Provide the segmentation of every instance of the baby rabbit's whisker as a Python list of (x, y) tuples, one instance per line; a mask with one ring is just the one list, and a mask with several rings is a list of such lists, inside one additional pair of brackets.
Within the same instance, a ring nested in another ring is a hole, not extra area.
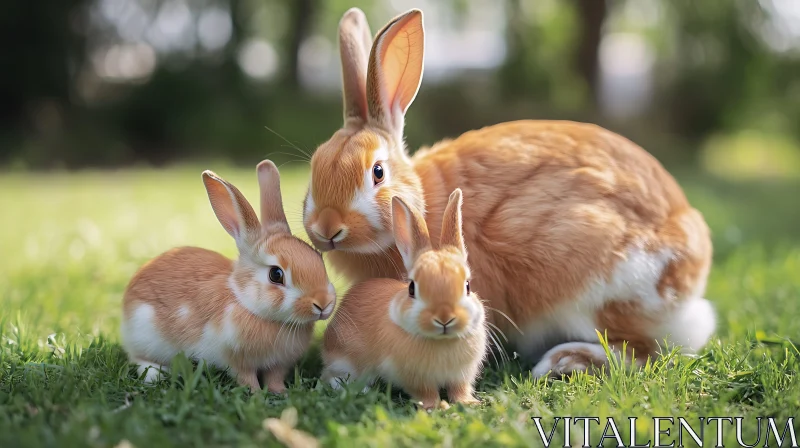
[[(491, 345), (487, 345), (486, 349), (487, 349), (494, 359), (495, 363), (498, 368), (502, 365), (501, 364), (497, 358), (497, 357), (494, 350), (492, 349)], [(490, 342), (494, 343), (496, 342), (492, 339), (491, 332), (488, 332), (490, 338)]]
[(505, 313), (495, 308), (488, 306), (485, 303), (483, 307), (499, 314), (508, 320), (512, 325), (520, 334), (524, 334), (516, 323)]
[(487, 325), (491, 326), (494, 330), (500, 333), (505, 341), (505, 342), (509, 342), (509, 340), (502, 330), (494, 324), (490, 322), (486, 321)]

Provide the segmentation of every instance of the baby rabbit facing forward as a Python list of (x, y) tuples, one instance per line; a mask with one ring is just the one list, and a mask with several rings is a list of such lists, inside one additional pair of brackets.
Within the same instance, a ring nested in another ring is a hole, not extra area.
[(122, 332), (122, 342), (132, 362), (138, 363), (140, 376), (147, 369), (146, 382), (158, 378), (158, 369), (165, 369), (175, 355), (183, 351), (188, 357), (230, 370), (240, 383), (255, 391), (260, 389), (258, 373), (263, 372), (262, 379), (269, 391), (279, 393), (285, 392), (284, 376), (307, 350), (316, 320), (328, 319), (335, 305), (335, 291), (327, 276), (321, 255), (304, 242), (292, 235), (283, 211), (278, 170), (271, 161), (265, 160), (257, 166), (261, 206), (261, 224), (250, 205), (238, 189), (209, 170), (202, 173), (202, 177), (213, 209), (222, 226), (235, 240), (240, 254), (238, 260), (233, 261), (216, 252), (196, 247), (175, 248), (148, 262), (134, 275), (124, 295)]
[(371, 279), (358, 284), (349, 290), (327, 328), (324, 337), (322, 354), (325, 367), (321, 378), (337, 388), (341, 382), (363, 378), (371, 382), (378, 377), (397, 383), (425, 408), (429, 409), (439, 405), (439, 389), (445, 387), (450, 401), (471, 404), (479, 402), (473, 395), (473, 384), (478, 375), (487, 350), (487, 333), (484, 308), (480, 299), (470, 291), (470, 275), (461, 227), (462, 191), (458, 188), (451, 194), (443, 216), (440, 246), (433, 250), (424, 218), (397, 197), (392, 198), (393, 233), (408, 273), (409, 282), (387, 279)]

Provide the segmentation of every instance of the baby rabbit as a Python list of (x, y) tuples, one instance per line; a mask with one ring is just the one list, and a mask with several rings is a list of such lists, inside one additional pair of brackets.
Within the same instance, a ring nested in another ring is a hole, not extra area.
[(132, 362), (138, 363), (140, 376), (146, 369), (146, 381), (153, 381), (175, 355), (183, 351), (188, 357), (230, 370), (240, 384), (259, 390), (258, 372), (263, 372), (262, 380), (270, 392), (281, 393), (285, 391), (284, 376), (305, 352), (311, 339), (315, 322), (329, 317), (335, 307), (335, 291), (327, 276), (321, 255), (304, 242), (292, 235), (283, 211), (278, 170), (271, 161), (264, 160), (257, 167), (261, 205), (261, 225), (253, 209), (238, 189), (210, 171), (204, 171), (202, 176), (213, 210), (225, 230), (234, 238), (240, 253), (238, 260), (233, 261), (216, 252), (196, 247), (175, 248), (148, 262), (133, 277), (124, 294), (122, 329), (122, 342)]
[(473, 384), (479, 373), (486, 351), (487, 333), (484, 309), (480, 300), (470, 289), (470, 275), (461, 227), (462, 191), (458, 188), (451, 194), (443, 216), (440, 247), (433, 249), (424, 219), (397, 197), (392, 199), (394, 237), (409, 275), (410, 283), (391, 279), (371, 279), (356, 285), (349, 290), (325, 332), (322, 354), (325, 366), (321, 379), (338, 388), (339, 382), (363, 378), (370, 382), (378, 376), (400, 385), (428, 410), (439, 404), (439, 388), (446, 387), (450, 401), (471, 404), (479, 402), (473, 395)]

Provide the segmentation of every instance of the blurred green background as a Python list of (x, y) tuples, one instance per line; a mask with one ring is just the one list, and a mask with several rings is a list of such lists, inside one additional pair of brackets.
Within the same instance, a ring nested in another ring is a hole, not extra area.
[(356, 5), (366, 12), (374, 33), (394, 16), (414, 6), (424, 10), (427, 35), (423, 88), (410, 112), (406, 129), (411, 149), (480, 126), (520, 118), (555, 118), (597, 122), (634, 139), (669, 164), (706, 164), (715, 174), (771, 177), (796, 175), (800, 167), (800, 3), (796, 0), (244, 0), (45, 0), (38, 2), (9, 2), (0, 8), (0, 50), (5, 63), (0, 78), (0, 165), (16, 168), (76, 168), (168, 163), (188, 159), (224, 157), (247, 165), (274, 151), (295, 152), (265, 126), (311, 150), (341, 124), (340, 81), (336, 26), (344, 10)]
[[(673, 172), (711, 222), (718, 255), (745, 241), (757, 230), (757, 240), (773, 246), (798, 239), (796, 198), (800, 161), (800, 1), (791, 0), (364, 0), (46, 0), (39, 2), (12, 2), (0, 7), (0, 49), (5, 67), (0, 73), (0, 177), (13, 172), (164, 167), (191, 163), (213, 168), (223, 162), (249, 168), (267, 156), (286, 168), (305, 157), (293, 144), (309, 153), (341, 125), (340, 71), (336, 27), (343, 12), (355, 5), (366, 11), (373, 33), (397, 14), (416, 6), (424, 11), (427, 36), (423, 86), (407, 117), (406, 136), (411, 149), (485, 125), (525, 118), (568, 119), (598, 123), (631, 138), (659, 158)], [(735, 216), (720, 210), (735, 208)]]

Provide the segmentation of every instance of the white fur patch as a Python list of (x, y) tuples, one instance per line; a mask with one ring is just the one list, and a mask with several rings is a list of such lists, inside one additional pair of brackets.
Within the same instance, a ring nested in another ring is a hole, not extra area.
[(482, 305), (478, 300), (471, 296), (464, 295), (459, 302), (459, 306), (460, 306), (467, 311), (470, 321), (467, 328), (467, 331), (471, 332), (483, 325), (485, 311)]
[[(155, 312), (151, 305), (143, 304), (136, 308), (129, 319), (123, 321), (121, 326), (122, 342), (132, 361), (138, 364), (140, 374), (148, 368), (145, 380), (150, 381), (158, 380), (159, 370), (168, 371), (167, 367), (173, 358), (181, 352), (191, 359), (202, 360), (211, 365), (222, 368), (229, 368), (225, 354), (241, 349), (241, 330), (234, 318), (234, 312), (239, 305), (233, 302), (226, 307), (220, 327), (207, 322), (203, 328), (201, 337), (198, 341), (183, 347), (175, 347), (162, 337), (154, 321)], [(273, 365), (284, 355), (275, 351), (263, 359), (251, 360), (252, 364), (267, 368)]]
[(203, 359), (208, 363), (215, 366), (225, 368), (227, 364), (224, 354), (228, 351), (238, 348), (239, 344), (239, 330), (233, 319), (233, 311), (236, 304), (230, 304), (226, 307), (221, 327), (217, 328), (208, 322), (203, 329), (202, 336), (197, 342), (185, 348), (185, 354), (189, 357), (196, 359)]
[[(425, 302), (419, 297), (412, 299), (405, 296), (393, 299), (390, 305), (390, 319), (396, 324), (412, 335), (417, 335), (422, 334), (419, 324), (419, 316), (425, 308)], [(403, 311), (402, 300), (412, 300), (412, 306)], [(419, 293), (417, 287), (417, 294)]]
[[(229, 277), (228, 282), (229, 288), (239, 303), (249, 311), (257, 316), (264, 318), (285, 319), (292, 314), (287, 313), (280, 307), (276, 308), (271, 301), (262, 296), (265, 288), (281, 288), (281, 286), (272, 284), (268, 277), (272, 266), (280, 267), (277, 258), (269, 254), (262, 253), (260, 263), (255, 263), (246, 259), (237, 260), (253, 271), (254, 282), (247, 282), (244, 287), (240, 287), (234, 280), (233, 276)], [(285, 269), (281, 268), (284, 272), (284, 277), (286, 292), (285, 297), (290, 297), (289, 292), (293, 290), (291, 286), (291, 273)], [(262, 263), (270, 267), (265, 267)]]
[(667, 302), (657, 291), (657, 285), (665, 268), (673, 256), (672, 252), (666, 249), (651, 253), (634, 246), (626, 254), (626, 258), (618, 262), (609, 280), (599, 278), (589, 281), (583, 294), (530, 323), (523, 328), (523, 335), (517, 337), (521, 351), (530, 354), (535, 353), (548, 345), (566, 340), (597, 341), (595, 313), (608, 303), (614, 301), (632, 300), (641, 305), (646, 312), (657, 314), (665, 311)]
[(121, 326), (121, 337), (123, 346), (132, 358), (143, 359), (163, 364), (167, 364), (179, 351), (168, 343), (162, 336), (155, 324), (155, 309), (150, 304), (141, 304), (134, 309), (129, 319), (124, 319)]
[(304, 218), (310, 216), (316, 208), (316, 205), (314, 201), (313, 196), (311, 193), (311, 185), (309, 185), (307, 192), (306, 199), (304, 207)]
[(179, 307), (178, 312), (178, 316), (180, 319), (184, 319), (188, 318), (191, 313), (191, 311), (189, 307), (185, 305), (183, 305)]
[(340, 389), (343, 383), (350, 383), (357, 379), (357, 372), (354, 366), (345, 358), (338, 358), (325, 367), (324, 377), (328, 378), (330, 386), (335, 389)]
[(372, 183), (371, 176), (370, 178), (370, 184), (363, 186), (355, 192), (355, 194), (350, 204), (350, 209), (363, 215), (372, 227), (378, 229), (382, 228), (380, 217), (380, 214), (377, 209), (377, 204), (375, 200), (375, 194), (376, 190)]
[(372, 227), (376, 229), (382, 229), (381, 216), (376, 204), (375, 197), (378, 189), (388, 185), (391, 175), (390, 170), (387, 164), (383, 163), (384, 178), (381, 185), (376, 188), (373, 179), (373, 167), (375, 163), (388, 161), (388, 151), (383, 144), (374, 152), (372, 164), (368, 166), (364, 175), (364, 181), (361, 187), (355, 192), (350, 205), (350, 209), (358, 212), (365, 216)]
[(269, 300), (263, 300), (259, 299), (261, 286), (257, 283), (248, 283), (244, 288), (240, 288), (234, 280), (232, 275), (228, 280), (228, 287), (241, 305), (256, 316), (265, 317), (272, 316), (275, 312), (274, 308)]
[(716, 314), (712, 305), (707, 299), (697, 297), (684, 302), (672, 313), (671, 317), (656, 331), (657, 343), (663, 343), (663, 338), (668, 338), (668, 342), (680, 346), (683, 353), (694, 353), (706, 344), (716, 328)]
[(558, 345), (547, 351), (540, 362), (536, 364), (532, 371), (533, 378), (538, 378), (547, 375), (551, 372), (555, 375), (559, 376), (563, 374), (567, 375), (572, 372), (579, 371), (585, 371), (591, 366), (585, 363), (583, 359), (579, 361), (574, 356), (570, 355), (565, 356), (560, 359), (554, 364), (551, 359), (556, 357), (557, 353), (564, 351), (569, 352), (578, 350), (582, 352), (588, 351), (595, 360), (594, 365), (601, 365), (607, 363), (607, 356), (605, 350), (600, 344), (583, 342), (570, 342)]
[(140, 377), (144, 373), (144, 382), (150, 384), (156, 382), (162, 378), (163, 374), (169, 372), (169, 368), (161, 365), (140, 360), (134, 360), (137, 365), (137, 372)]
[(262, 268), (255, 269), (254, 278), (255, 280), (262, 285), (266, 285), (271, 283), (269, 279), (269, 274), (270, 268)]
[(389, 155), (387, 147), (387, 143), (385, 143), (381, 138), (382, 142), (378, 149), (375, 150), (373, 154), (373, 165), (377, 162), (384, 162), (389, 159)]
[(590, 291), (594, 301), (605, 302), (614, 298), (623, 300), (633, 298), (647, 309), (655, 311), (661, 309), (664, 304), (664, 300), (658, 292), (657, 286), (667, 265), (673, 257), (673, 251), (665, 249), (652, 253), (636, 248), (629, 251), (625, 260), (618, 262), (609, 282), (596, 290)]
[(294, 312), (294, 308), (297, 301), (303, 295), (301, 291), (297, 288), (287, 287), (284, 291), (283, 301), (280, 308), (281, 311), (280, 316), (283, 320), (287, 320), (291, 319)]
[(400, 383), (399, 376), (397, 371), (397, 367), (390, 357), (385, 357), (381, 362), (378, 367), (378, 372), (379, 376), (385, 379), (396, 383)]
[(293, 288), (294, 286), (293, 282), (293, 278), (291, 269), (288, 268), (284, 269), (282, 268), (284, 272), (284, 286), (287, 288)]
[(260, 251), (259, 254), (263, 265), (271, 267), (272, 266), (281, 267), (279, 261), (277, 257), (271, 254)]

